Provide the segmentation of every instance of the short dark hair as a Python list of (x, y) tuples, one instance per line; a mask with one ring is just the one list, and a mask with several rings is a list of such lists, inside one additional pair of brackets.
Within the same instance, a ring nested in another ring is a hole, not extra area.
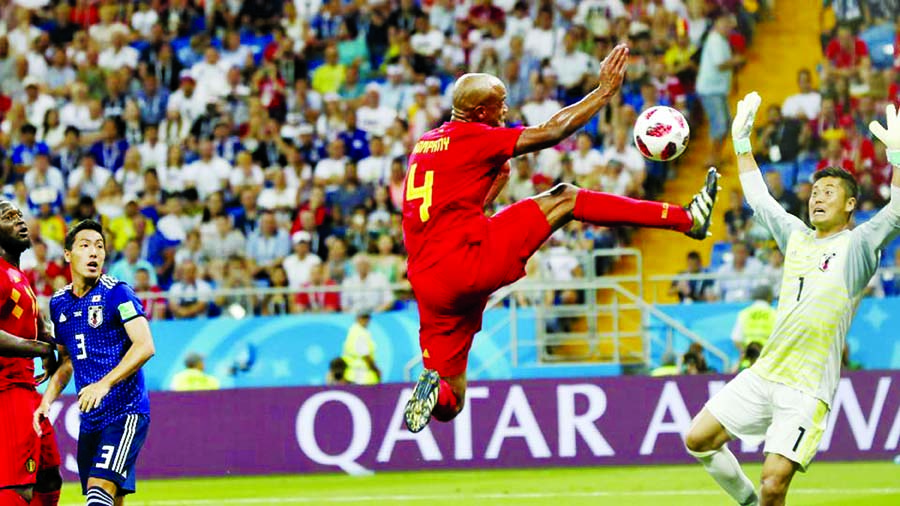
[[(79, 232), (86, 230), (92, 230), (98, 232), (103, 238), (103, 229), (101, 224), (95, 220), (91, 219), (85, 219), (76, 224), (74, 227), (70, 229), (65, 238), (65, 250), (70, 251), (74, 244), (75, 238)], [(105, 244), (105, 237), (104, 242)]]
[(76, 126), (70, 125), (65, 128), (64, 132), (65, 136), (71, 133), (75, 134), (76, 137), (80, 137), (80, 131)]
[(692, 251), (688, 253), (687, 257), (690, 261), (691, 260), (701, 261), (701, 257), (698, 251)]
[(37, 128), (33, 125), (29, 123), (26, 123), (20, 127), (20, 134), (36, 134), (37, 132)]
[(828, 167), (814, 173), (812, 177), (813, 184), (814, 183), (825, 177), (834, 177), (840, 179), (843, 185), (848, 197), (858, 198), (858, 184), (854, 175), (842, 168), (838, 167)]

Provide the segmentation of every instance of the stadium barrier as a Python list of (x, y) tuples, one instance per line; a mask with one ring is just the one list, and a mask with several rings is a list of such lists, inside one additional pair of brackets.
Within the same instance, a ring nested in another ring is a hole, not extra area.
[[(411, 389), (406, 385), (336, 388), (241, 389), (213, 392), (151, 394), (152, 416), (148, 439), (138, 463), (139, 478), (338, 472), (357, 474), (397, 470), (665, 464), (693, 462), (681, 445), (692, 416), (729, 378), (725, 376), (683, 376), (666, 378), (628, 377), (482, 382), (470, 384), (466, 408), (452, 424), (434, 422), (420, 434), (410, 434), (403, 426), (403, 407)], [(900, 371), (873, 371), (852, 373), (841, 380), (817, 461), (888, 460), (897, 453), (900, 440)], [(67, 482), (75, 480), (75, 455), (79, 415), (75, 399), (67, 395), (51, 407)], [(761, 449), (737, 442), (730, 445), (743, 461), (761, 461)]]

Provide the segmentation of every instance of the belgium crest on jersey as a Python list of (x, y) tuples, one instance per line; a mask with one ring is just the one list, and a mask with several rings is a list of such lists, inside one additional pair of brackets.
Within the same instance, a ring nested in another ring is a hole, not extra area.
[(89, 325), (94, 328), (98, 328), (102, 324), (103, 320), (103, 306), (89, 306), (87, 316)]

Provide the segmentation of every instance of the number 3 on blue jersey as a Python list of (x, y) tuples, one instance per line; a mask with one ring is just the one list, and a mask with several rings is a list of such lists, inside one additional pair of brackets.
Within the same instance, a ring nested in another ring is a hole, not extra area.
[(76, 345), (79, 351), (75, 358), (80, 360), (82, 359), (86, 359), (87, 355), (85, 343), (85, 334), (77, 334), (74, 336), (77, 342)]

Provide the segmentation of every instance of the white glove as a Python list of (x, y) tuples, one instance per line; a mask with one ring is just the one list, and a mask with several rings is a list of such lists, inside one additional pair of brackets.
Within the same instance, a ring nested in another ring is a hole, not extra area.
[(900, 111), (892, 104), (886, 105), (886, 120), (887, 128), (884, 128), (881, 124), (876, 121), (872, 121), (869, 125), (869, 131), (887, 147), (887, 158), (890, 163), (895, 166), (900, 166)]
[(757, 92), (753, 91), (746, 95), (743, 99), (738, 102), (736, 115), (732, 123), (732, 138), (736, 154), (745, 154), (751, 152), (750, 141), (749, 139), (751, 134), (755, 117), (761, 103), (761, 98)]

